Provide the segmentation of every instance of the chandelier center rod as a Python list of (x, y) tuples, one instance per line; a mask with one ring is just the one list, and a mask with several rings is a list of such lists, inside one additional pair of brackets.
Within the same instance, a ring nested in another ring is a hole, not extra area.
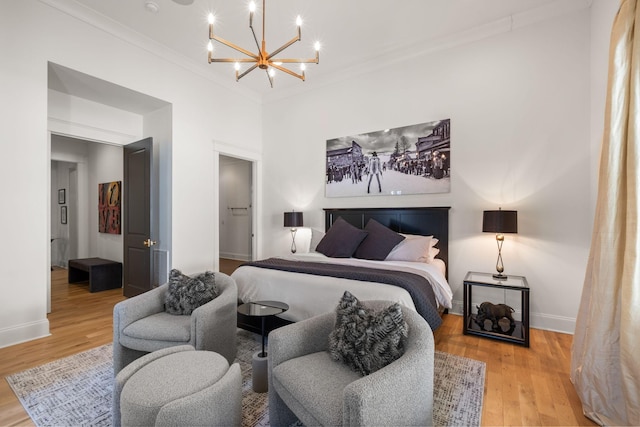
[(265, 49), (265, 32), (266, 24), (265, 26), (266, 18), (266, 9), (265, 4), (266, 0), (263, 0), (262, 15), (262, 22), (263, 20), (262, 27), (262, 50), (264, 53)]

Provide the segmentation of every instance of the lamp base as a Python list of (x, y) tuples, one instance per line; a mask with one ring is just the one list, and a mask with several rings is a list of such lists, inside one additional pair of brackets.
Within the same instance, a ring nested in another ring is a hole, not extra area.
[(507, 280), (508, 278), (508, 276), (501, 273), (496, 273), (498, 274), (493, 274), (493, 278), (497, 280)]

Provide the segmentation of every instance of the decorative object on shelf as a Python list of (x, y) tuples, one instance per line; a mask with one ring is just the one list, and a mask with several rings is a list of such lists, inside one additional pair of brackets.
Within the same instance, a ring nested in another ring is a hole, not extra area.
[[(326, 141), (326, 162), (325, 193), (326, 197), (383, 196), (394, 196), (433, 193), (450, 193), (450, 163), (451, 159), (450, 118), (418, 124), (366, 133), (335, 138)], [(375, 184), (368, 188), (369, 183)]]
[(120, 201), (121, 197), (121, 181), (116, 181), (114, 182), (104, 183), (98, 184), (99, 188), (99, 204), (98, 208), (99, 218), (99, 233), (117, 234), (121, 234), (121, 205)]
[(507, 280), (507, 276), (503, 274), (504, 268), (501, 251), (504, 240), (504, 233), (517, 233), (517, 211), (511, 210), (502, 210), (500, 207), (499, 210), (484, 211), (483, 216), (483, 232), (491, 232), (496, 233), (496, 238), (498, 249), (498, 256), (496, 264), (496, 269), (498, 273), (493, 275), (494, 278), (500, 280)]
[[(235, 63), (236, 81), (237, 81), (255, 69), (258, 68), (265, 70), (267, 76), (272, 89), (273, 87), (273, 78), (275, 75), (275, 69), (305, 81), (305, 63), (319, 63), (319, 53), (320, 45), (317, 41), (314, 46), (316, 53), (315, 58), (307, 59), (295, 59), (275, 58), (275, 56), (296, 42), (301, 40), (301, 29), (302, 21), (299, 15), (296, 20), (297, 30), (297, 35), (280, 47), (269, 53), (266, 51), (265, 30), (265, 19), (266, 13), (265, 0), (262, 1), (262, 40), (260, 45), (253, 26), (253, 19), (256, 7), (255, 2), (252, 1), (249, 6), (249, 25), (258, 50), (257, 55), (243, 48), (220, 37), (215, 35), (213, 27), (215, 19), (213, 14), (208, 15), (209, 26), (208, 63), (217, 62)], [(250, 58), (213, 58), (213, 40), (231, 48), (248, 56)], [(281, 65), (285, 63), (295, 63), (300, 64), (300, 72), (299, 74)], [(240, 63), (252, 63), (251, 67), (240, 73)]]
[(61, 224), (67, 224), (67, 206), (61, 206), (61, 215), (60, 213)]
[[(490, 302), (482, 302), (479, 307), (476, 304), (477, 312), (475, 319), (476, 324), (483, 330), (491, 330), (495, 332), (510, 334), (515, 330), (516, 323), (511, 314), (516, 310), (505, 304), (494, 304)], [(508, 320), (508, 328), (502, 328), (503, 320)], [(491, 324), (490, 328), (487, 328), (485, 324), (488, 320)]]
[(65, 204), (66, 200), (66, 190), (64, 189), (59, 189), (58, 192), (58, 204)]
[(303, 212), (298, 212), (293, 211), (291, 212), (284, 212), (284, 227), (290, 227), (292, 236), (291, 252), (294, 253), (296, 252), (295, 237), (297, 231), (297, 227), (303, 226)]

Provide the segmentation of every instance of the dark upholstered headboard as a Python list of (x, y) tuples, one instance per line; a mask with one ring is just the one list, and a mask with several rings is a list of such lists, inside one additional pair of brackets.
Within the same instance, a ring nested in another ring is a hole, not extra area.
[(361, 229), (365, 227), (368, 220), (372, 218), (389, 228), (399, 233), (425, 235), (432, 235), (440, 240), (437, 246), (440, 250), (438, 257), (446, 263), (448, 273), (449, 269), (448, 257), (449, 235), (448, 219), (450, 207), (417, 207), (413, 208), (343, 208), (333, 209), (325, 208), (325, 230), (328, 230), (338, 217), (342, 217), (347, 222)]

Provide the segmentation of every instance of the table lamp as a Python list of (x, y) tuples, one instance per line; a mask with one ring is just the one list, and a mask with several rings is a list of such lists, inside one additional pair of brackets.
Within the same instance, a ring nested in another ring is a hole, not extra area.
[(298, 212), (293, 211), (291, 212), (284, 212), (284, 227), (288, 227), (291, 229), (292, 239), (291, 252), (294, 253), (296, 252), (295, 235), (297, 231), (297, 227), (303, 226), (303, 212)]
[(493, 278), (500, 280), (506, 280), (507, 276), (503, 274), (504, 268), (501, 251), (504, 240), (504, 233), (517, 233), (517, 211), (509, 210), (502, 210), (497, 210), (483, 211), (483, 232), (491, 232), (496, 233), (496, 238), (498, 249), (498, 256), (496, 266), (497, 274), (493, 274)]

